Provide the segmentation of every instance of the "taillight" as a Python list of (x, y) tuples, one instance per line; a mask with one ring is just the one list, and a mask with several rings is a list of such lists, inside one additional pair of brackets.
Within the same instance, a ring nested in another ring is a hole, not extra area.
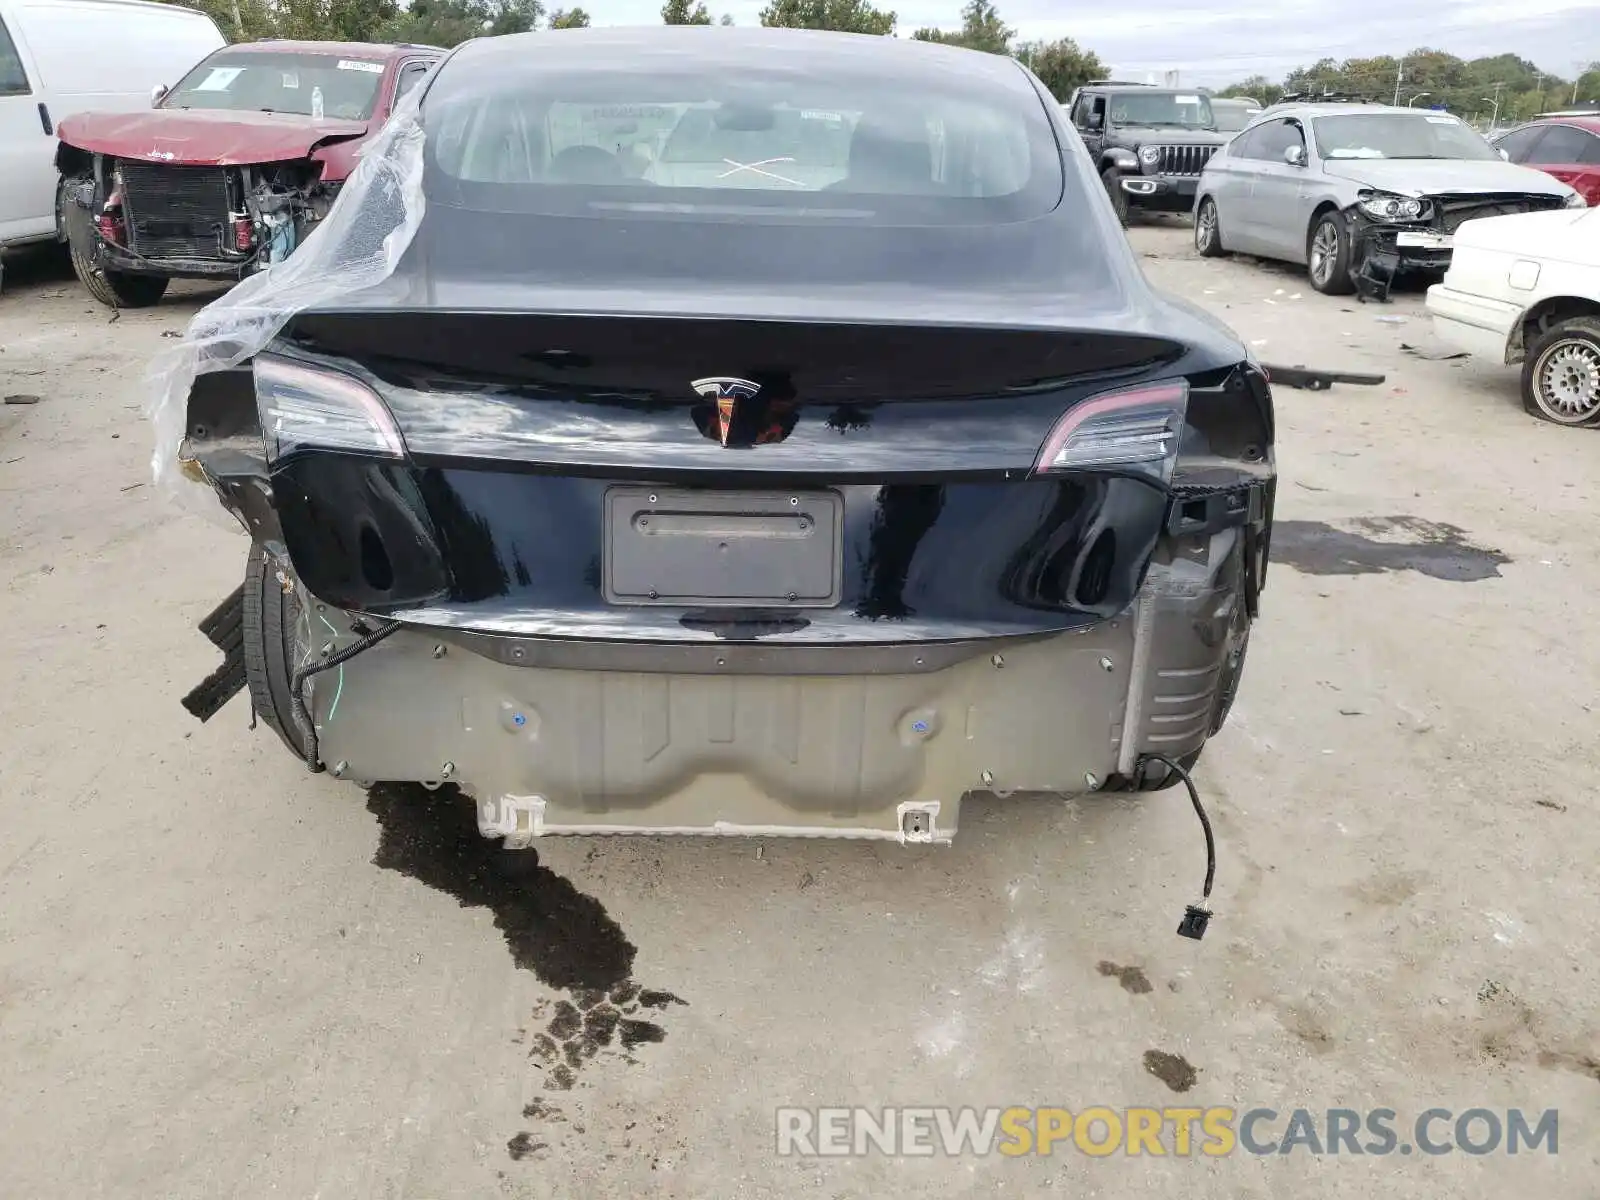
[(1073, 406), (1057, 422), (1041, 448), (1034, 467), (1036, 473), (1047, 474), (1071, 471), (1115, 468), (1147, 474), (1165, 485), (1170, 482), (1178, 455), (1185, 421), (1188, 393), (1187, 381), (1177, 379), (1094, 396)]
[(401, 434), (385, 404), (373, 390), (353, 376), (268, 355), (258, 355), (254, 361), (254, 376), (259, 415), (269, 461), (273, 461), (297, 449), (310, 448), (360, 452), (398, 459), (404, 457), (405, 449)]

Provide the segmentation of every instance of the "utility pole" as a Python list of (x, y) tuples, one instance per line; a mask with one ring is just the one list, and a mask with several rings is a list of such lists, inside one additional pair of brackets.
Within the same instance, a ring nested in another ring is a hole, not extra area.
[(1498, 117), (1500, 106), (1500, 93), (1504, 85), (1503, 81), (1492, 84), (1495, 93), (1493, 97), (1483, 97), (1482, 99), (1490, 102), (1493, 106), (1491, 119), (1490, 132), (1494, 132), (1498, 125)]
[(1399, 61), (1393, 101), (1393, 106), (1398, 107), (1401, 88), (1403, 80), (1403, 56)]

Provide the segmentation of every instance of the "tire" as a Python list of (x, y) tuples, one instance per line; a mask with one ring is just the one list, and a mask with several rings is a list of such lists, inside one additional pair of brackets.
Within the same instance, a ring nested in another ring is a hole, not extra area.
[(1217, 209), (1213, 199), (1208, 196), (1203, 199), (1197, 209), (1194, 220), (1194, 236), (1196, 252), (1202, 257), (1211, 258), (1224, 256), (1226, 252), (1221, 241)]
[[(99, 235), (88, 211), (63, 196), (60, 200), (73, 271), (92, 298), (112, 309), (150, 307), (160, 302), (170, 281), (165, 277), (137, 275), (98, 269), (94, 264)], [(61, 186), (63, 193), (68, 186), (83, 181), (63, 179)]]
[(1350, 275), (1350, 239), (1344, 218), (1336, 212), (1326, 212), (1314, 221), (1308, 234), (1307, 245), (1307, 273), (1310, 284), (1317, 291), (1326, 295), (1348, 295), (1356, 289)]
[(297, 652), (296, 633), (303, 612), (298, 592), (279, 581), (277, 563), (261, 544), (253, 542), (247, 560), (243, 599), (243, 648), (247, 684), (254, 711), (299, 759), (305, 756), (303, 739), (293, 713), (290, 686), (296, 664), (303, 656)]
[(1127, 195), (1120, 186), (1121, 175), (1115, 167), (1106, 169), (1102, 176), (1103, 183), (1122, 227), (1127, 228), (1130, 222), (1130, 208)]
[(1541, 419), (1567, 427), (1600, 426), (1600, 317), (1582, 316), (1567, 319), (1554, 325), (1534, 340), (1525, 357), (1521, 381), (1524, 406), (1528, 412)]

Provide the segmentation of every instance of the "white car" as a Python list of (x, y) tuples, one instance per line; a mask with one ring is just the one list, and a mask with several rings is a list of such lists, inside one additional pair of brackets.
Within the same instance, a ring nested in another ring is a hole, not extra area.
[(130, 112), (150, 108), (157, 90), (174, 84), (204, 57), (227, 41), (207, 14), (177, 5), (130, 0), (0, 0), (0, 246), (55, 239), (60, 235), (59, 183), (56, 127), (61, 119), (83, 111)]
[(1536, 416), (1567, 426), (1600, 425), (1600, 208), (1502, 216), (1469, 221), (1456, 232), (1453, 260), (1444, 280), (1428, 289), (1427, 306), (1439, 337), (1470, 354), (1510, 364), (1523, 363), (1522, 389), (1525, 408)]

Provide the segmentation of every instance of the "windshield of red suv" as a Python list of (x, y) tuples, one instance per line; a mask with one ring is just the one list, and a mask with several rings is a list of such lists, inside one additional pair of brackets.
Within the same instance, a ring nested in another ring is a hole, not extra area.
[(317, 117), (364, 120), (373, 115), (385, 66), (384, 62), (338, 55), (240, 49), (220, 51), (201, 62), (163, 99), (162, 108), (268, 112)]

